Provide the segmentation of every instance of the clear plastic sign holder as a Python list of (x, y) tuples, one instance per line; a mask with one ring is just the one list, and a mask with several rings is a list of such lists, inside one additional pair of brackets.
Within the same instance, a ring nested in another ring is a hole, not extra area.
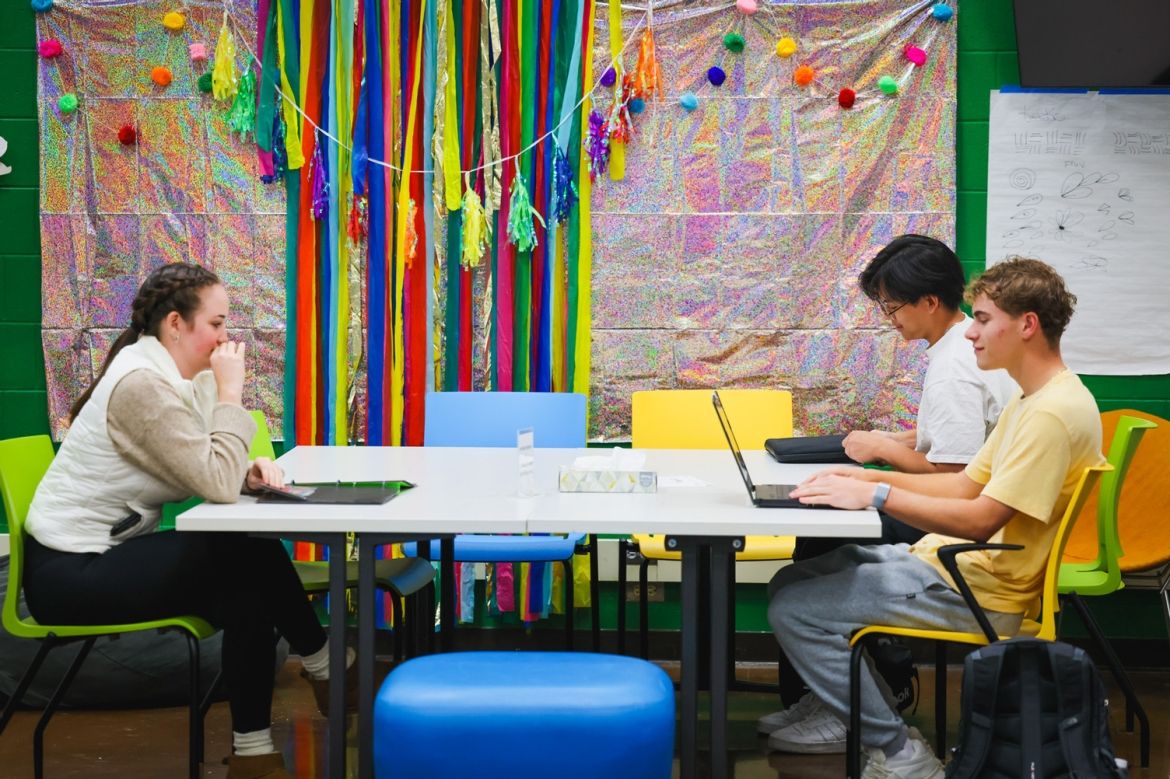
[(518, 493), (519, 497), (533, 497), (538, 495), (535, 473), (534, 438), (534, 428), (524, 428), (517, 431)]

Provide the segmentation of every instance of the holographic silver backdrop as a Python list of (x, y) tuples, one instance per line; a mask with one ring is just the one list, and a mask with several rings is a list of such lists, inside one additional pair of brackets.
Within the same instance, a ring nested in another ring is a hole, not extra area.
[[(910, 231), (930, 234), (953, 245), (955, 217), (955, 95), (956, 24), (931, 17), (931, 2), (862, 1), (761, 4), (757, 14), (745, 18), (728, 2), (653, 3), (652, 22), (667, 95), (636, 118), (624, 181), (598, 180), (593, 191), (593, 435), (628, 437), (631, 391), (654, 388), (727, 386), (792, 388), (796, 429), (807, 434), (910, 424), (916, 411), (923, 363), (921, 347), (904, 345), (856, 288), (856, 276), (870, 257), (893, 236)], [(594, 61), (601, 70), (610, 59), (605, 9), (599, 8)], [(639, 35), (645, 12), (626, 10), (623, 36)], [(807, 88), (793, 84), (794, 69), (811, 64), (816, 78)], [(903, 54), (909, 44), (927, 51), (926, 65), (915, 69)], [(899, 95), (887, 97), (876, 86), (882, 74), (900, 81)], [(737, 55), (722, 45), (728, 32), (742, 34), (747, 46)], [(846, 111), (837, 104), (843, 86), (857, 90), (856, 106)], [(774, 49), (783, 36), (795, 40), (797, 53), (785, 60)], [(714, 88), (705, 77), (713, 65), (727, 72), (726, 83)], [(698, 97), (698, 108), (689, 114), (678, 103), (685, 91)], [(627, 50), (626, 68), (635, 68), (637, 40)]]
[[(856, 289), (855, 276), (871, 255), (895, 234), (915, 230), (953, 243), (955, 202), (955, 23), (933, 20), (929, 2), (858, 1), (761, 4), (756, 16), (744, 17), (728, 2), (653, 3), (653, 24), (666, 95), (637, 117), (623, 182), (599, 178), (593, 189), (594, 311), (591, 437), (628, 437), (630, 392), (650, 388), (735, 386), (792, 388), (797, 430), (806, 433), (907, 424), (914, 418), (923, 363), (920, 347), (903, 345)], [(222, 4), (188, 0), (183, 35), (170, 34), (159, 22), (172, 3), (60, 3), (38, 18), (38, 37), (60, 39), (66, 52), (55, 60), (37, 60), (41, 135), (41, 222), (43, 261), (43, 340), (54, 433), (125, 322), (137, 284), (159, 262), (185, 260), (210, 265), (230, 287), (235, 335), (248, 343), (252, 376), (244, 403), (280, 416), (284, 339), (284, 196), (281, 188), (260, 183), (253, 147), (230, 136), (223, 118), (226, 107), (199, 92), (185, 45), (198, 40), (212, 49), (222, 16)], [(595, 30), (595, 79), (609, 62), (607, 8), (599, 4)], [(623, 11), (627, 39), (650, 20), (641, 3)], [(175, 80), (165, 91), (150, 82), (150, 68), (169, 64)], [(139, 144), (124, 148), (115, 136), (125, 122), (139, 127)], [(816, 69), (809, 87), (794, 86), (791, 74), (802, 63)], [(81, 99), (78, 112), (62, 116), (56, 101), (70, 91)], [(903, 56), (907, 44), (926, 49), (927, 63), (916, 69)], [(238, 29), (254, 29), (246, 3), (232, 3)], [(746, 49), (735, 55), (721, 44), (726, 32), (742, 34)], [(899, 95), (884, 96), (876, 86), (882, 74), (899, 79)], [(857, 90), (857, 103), (848, 111), (836, 104), (842, 86)], [(798, 52), (785, 60), (774, 47), (784, 35), (794, 38)], [(718, 89), (706, 81), (707, 68), (718, 65), (728, 76)], [(678, 103), (684, 91), (698, 96), (698, 108), (689, 114)], [(635, 68), (637, 39), (626, 50), (625, 67)], [(602, 111), (609, 103), (601, 90), (595, 102)]]

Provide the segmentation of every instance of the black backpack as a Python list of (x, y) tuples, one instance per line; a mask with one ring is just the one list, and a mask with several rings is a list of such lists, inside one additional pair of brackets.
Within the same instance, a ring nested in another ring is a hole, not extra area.
[(1128, 773), (1116, 763), (1108, 728), (1108, 703), (1096, 669), (1085, 651), (1062, 643), (1029, 638), (1018, 638), (997, 642), (969, 654), (964, 662), (959, 743), (944, 775), (949, 779), (1014, 779), (1018, 777), (1041, 779), (1127, 779)]

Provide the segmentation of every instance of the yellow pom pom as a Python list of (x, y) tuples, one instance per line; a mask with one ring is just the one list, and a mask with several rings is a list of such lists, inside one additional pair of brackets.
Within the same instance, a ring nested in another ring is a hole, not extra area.
[(181, 29), (185, 26), (185, 18), (183, 14), (176, 11), (172, 11), (165, 14), (162, 21), (163, 26), (172, 31), (177, 31)]
[(776, 45), (776, 51), (777, 55), (783, 58), (791, 57), (796, 51), (797, 47), (796, 42), (790, 37), (784, 37), (779, 40)]

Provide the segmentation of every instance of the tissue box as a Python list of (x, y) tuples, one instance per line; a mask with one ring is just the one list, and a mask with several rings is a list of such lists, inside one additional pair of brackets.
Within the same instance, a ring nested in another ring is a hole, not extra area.
[(584, 469), (562, 466), (559, 473), (559, 492), (613, 493), (655, 493), (657, 486), (656, 472), (650, 471), (641, 471)]

